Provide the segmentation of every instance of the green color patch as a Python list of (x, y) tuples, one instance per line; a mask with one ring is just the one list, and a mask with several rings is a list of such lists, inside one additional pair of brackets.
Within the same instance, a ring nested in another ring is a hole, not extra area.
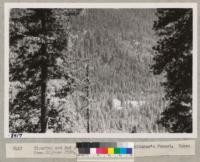
[(114, 154), (120, 154), (120, 148), (114, 148)]

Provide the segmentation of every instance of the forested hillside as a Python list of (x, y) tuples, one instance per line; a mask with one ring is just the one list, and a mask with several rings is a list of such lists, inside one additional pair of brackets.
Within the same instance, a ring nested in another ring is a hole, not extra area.
[[(152, 131), (153, 126), (157, 129), (156, 120), (158, 119), (159, 114), (162, 110), (162, 90), (160, 86), (161, 77), (155, 76), (151, 73), (150, 66), (152, 63), (152, 47), (155, 43), (154, 34), (152, 29), (153, 23), (155, 19), (154, 10), (142, 10), (138, 9), (120, 10), (115, 9), (111, 10), (100, 10), (86, 10), (79, 16), (73, 19), (72, 28), (75, 47), (75, 53), (79, 54), (79, 57), (86, 57), (90, 59), (89, 63), (90, 93), (90, 98), (92, 98), (93, 103), (90, 108), (91, 114), (91, 123), (97, 123), (95, 124), (91, 124), (92, 131), (118, 131), (124, 129), (128, 129), (123, 131), (129, 132), (133, 131), (135, 126), (138, 130), (136, 131)], [(129, 100), (145, 100), (147, 104), (140, 107), (140, 109), (136, 111), (134, 106), (130, 108), (131, 105), (125, 106), (120, 112), (122, 116), (118, 116), (113, 109), (112, 102), (113, 97), (121, 100), (122, 104)], [(142, 119), (136, 119), (139, 115)], [(138, 121), (143, 119), (147, 121)], [(113, 127), (118, 130), (112, 130)], [(139, 114), (143, 112), (147, 114)]]
[[(155, 42), (152, 29), (153, 21), (155, 18), (153, 10), (115, 10), (103, 10), (85, 10), (81, 16), (74, 18), (72, 28), (77, 39), (76, 52), (77, 53), (82, 56), (86, 54), (91, 58), (91, 72), (94, 77), (97, 77), (100, 84), (95, 84), (94, 92), (101, 90), (102, 91), (106, 90), (125, 93), (137, 93), (144, 91), (151, 91), (157, 87), (157, 79), (150, 72), (149, 66), (152, 62), (152, 46)], [(156, 90), (160, 90), (156, 88)]]
[[(49, 53), (50, 58), (54, 58), (53, 66), (50, 66), (46, 69), (49, 70), (48, 76), (46, 96), (48, 112), (47, 131), (72, 133), (79, 132), (100, 132), (104, 133), (117, 132), (128, 132), (132, 133), (145, 132), (161, 132), (165, 130), (156, 123), (166, 104), (163, 99), (164, 93), (160, 85), (164, 77), (152, 75), (150, 67), (153, 63), (153, 55), (152, 46), (156, 44), (154, 33), (152, 29), (153, 23), (156, 19), (155, 14), (155, 10), (151, 9), (83, 9), (77, 15), (68, 17), (67, 21), (63, 20), (63, 15), (59, 18), (63, 31), (56, 37), (62, 44), (62, 48), (58, 47), (60, 54), (55, 56)], [(19, 50), (23, 45), (18, 42), (18, 45), (11, 46), (10, 59), (10, 80), (11, 84), (10, 89), (10, 132), (39, 132), (40, 128), (40, 111), (38, 91), (41, 91), (36, 88), (34, 93), (31, 88), (31, 94), (28, 95), (29, 102), (26, 97), (20, 96), (20, 92), (26, 89), (29, 84), (29, 82), (11, 77), (16, 71), (12, 71), (18, 63), (19, 59), (15, 59), (20, 52)], [(34, 46), (28, 46), (28, 55), (30, 55), (38, 48), (35, 43)], [(22, 113), (22, 105), (26, 111), (27, 109), (30, 114)], [(34, 125), (34, 128), (28, 129), (29, 125)], [(18, 101), (22, 102), (22, 98), (27, 101), (20, 103)], [(28, 40), (22, 39), (24, 44)], [(56, 47), (56, 45), (50, 48), (50, 50)], [(25, 79), (29, 80), (30, 75)], [(118, 103), (116, 107), (115, 99)], [(26, 102), (27, 106), (22, 104)], [(31, 79), (38, 78), (36, 76)], [(56, 19), (60, 16), (57, 15)], [(37, 48), (31, 49), (33, 47)]]

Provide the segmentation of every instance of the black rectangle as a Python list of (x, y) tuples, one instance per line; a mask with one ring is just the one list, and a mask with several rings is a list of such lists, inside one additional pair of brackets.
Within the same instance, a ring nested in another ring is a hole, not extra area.
[(77, 144), (76, 142), (76, 147), (79, 148), (90, 148), (90, 142), (78, 142)]
[(90, 154), (90, 148), (78, 148), (79, 155), (80, 154)]
[(100, 143), (98, 142), (93, 142), (91, 143), (90, 144), (90, 148), (99, 148), (100, 147)]

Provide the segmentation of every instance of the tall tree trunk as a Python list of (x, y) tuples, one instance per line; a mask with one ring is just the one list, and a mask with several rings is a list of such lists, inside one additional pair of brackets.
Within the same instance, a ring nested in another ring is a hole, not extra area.
[(47, 118), (47, 112), (46, 97), (47, 81), (47, 67), (46, 63), (43, 63), (43, 65), (41, 65), (41, 133), (45, 133), (46, 132)]
[[(47, 63), (48, 61), (47, 48), (45, 42), (44, 42), (41, 47), (41, 53), (42, 57), (41, 64), (41, 133), (45, 133), (47, 128), (46, 129), (47, 125), (48, 113), (47, 111), (46, 96), (47, 83), (48, 71)], [(41, 23), (42, 33), (45, 39), (46, 33), (46, 16), (46, 12), (43, 10), (41, 10)]]
[[(87, 84), (88, 84), (86, 88), (86, 95), (88, 100), (89, 100), (89, 83), (90, 85), (89, 80), (89, 64), (87, 64), (86, 68), (86, 72)], [(89, 134), (90, 130), (90, 103), (89, 102), (91, 101), (88, 101), (89, 104), (88, 103), (87, 114), (87, 120), (88, 118), (87, 123), (87, 131)]]

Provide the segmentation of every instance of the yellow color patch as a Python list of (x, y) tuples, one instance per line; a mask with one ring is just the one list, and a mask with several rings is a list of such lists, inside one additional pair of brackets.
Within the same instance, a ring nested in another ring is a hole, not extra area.
[(114, 154), (114, 148), (108, 148), (108, 154)]

